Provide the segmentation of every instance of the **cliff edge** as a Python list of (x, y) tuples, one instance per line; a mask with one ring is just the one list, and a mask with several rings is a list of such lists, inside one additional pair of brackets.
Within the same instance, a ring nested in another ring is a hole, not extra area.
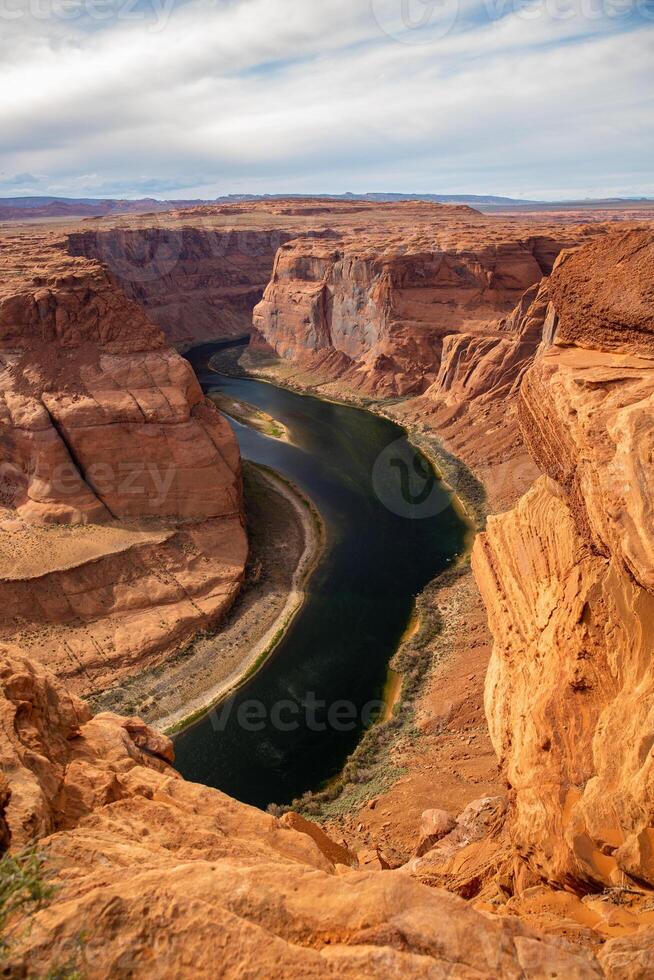
[(654, 885), (654, 534), (653, 527), (654, 381), (653, 310), (654, 290), (654, 238), (650, 229), (611, 235), (572, 253), (563, 253), (546, 287), (549, 298), (542, 343), (520, 389), (519, 415), (526, 446), (544, 474), (509, 513), (490, 518), (487, 530), (476, 542), (472, 563), (487, 609), (495, 642), (486, 685), (486, 707), (493, 742), (507, 774), (512, 794), (511, 836), (518, 852), (544, 879), (582, 891)]
[(0, 453), (0, 595), (3, 605), (1, 638), (29, 643), (31, 655), (52, 667), (81, 694), (98, 690), (162, 656), (191, 633), (215, 621), (229, 608), (239, 589), (247, 554), (238, 445), (227, 422), (204, 397), (191, 367), (166, 345), (162, 335), (137, 304), (129, 301), (98, 262), (67, 256), (65, 241), (35, 236), (8, 240), (2, 249), (0, 298)]

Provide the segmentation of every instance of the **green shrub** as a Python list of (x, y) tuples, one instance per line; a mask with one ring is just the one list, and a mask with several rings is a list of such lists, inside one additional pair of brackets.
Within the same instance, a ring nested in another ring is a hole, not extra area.
[(13, 915), (21, 912), (31, 914), (43, 907), (54, 896), (55, 887), (48, 883), (47, 876), (44, 870), (45, 857), (33, 845), (16, 854), (5, 854), (0, 860), (0, 957), (6, 958), (11, 940), (9, 921)]
[[(14, 854), (5, 853), (0, 860), (0, 971), (11, 953), (12, 944), (24, 937), (29, 931), (29, 917), (47, 905), (56, 894), (56, 887), (49, 881), (50, 875), (45, 866), (45, 855), (38, 850), (36, 845), (31, 845)], [(82, 974), (77, 964), (85, 941), (81, 935), (75, 940), (73, 953), (65, 964), (53, 964), (42, 980), (82, 980)], [(22, 932), (14, 932), (11, 921), (13, 917), (22, 913), (23, 918), (21, 922)], [(29, 980), (39, 980), (34, 974), (28, 974)]]

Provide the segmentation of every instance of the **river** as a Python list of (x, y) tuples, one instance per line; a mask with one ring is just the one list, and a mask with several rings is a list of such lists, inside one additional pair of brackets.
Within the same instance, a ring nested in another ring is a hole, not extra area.
[(244, 459), (272, 467), (304, 490), (321, 512), (327, 531), (327, 547), (309, 582), (304, 605), (269, 660), (234, 696), (175, 738), (176, 765), (185, 778), (217, 788), (242, 801), (264, 808), (270, 803), (287, 803), (308, 789), (317, 789), (340, 769), (374, 715), (375, 701), (381, 698), (389, 662), (410, 619), (415, 596), (465, 548), (466, 527), (453, 506), (451, 497), (422, 455), (410, 446), (401, 427), (370, 412), (295, 393), (260, 381), (218, 375), (209, 368), (209, 359), (222, 345), (202, 345), (187, 354), (205, 391), (217, 391), (253, 404), (288, 426), (292, 444), (268, 437), (233, 421)]

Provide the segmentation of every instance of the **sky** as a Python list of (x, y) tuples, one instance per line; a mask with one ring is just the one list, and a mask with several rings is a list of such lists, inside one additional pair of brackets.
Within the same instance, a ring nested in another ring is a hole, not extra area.
[(654, 195), (654, 0), (186, 0), (0, 0), (0, 193), (1, 197), (32, 195), (107, 197), (209, 198), (230, 193), (330, 193), (378, 191), (496, 194), (535, 199)]

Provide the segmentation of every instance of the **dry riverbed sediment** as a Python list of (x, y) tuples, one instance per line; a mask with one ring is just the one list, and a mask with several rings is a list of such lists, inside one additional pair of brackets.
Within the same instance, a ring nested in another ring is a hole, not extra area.
[(322, 550), (324, 533), (319, 516), (310, 501), (288, 482), (266, 468), (244, 462), (244, 478), (250, 554), (243, 588), (228, 616), (214, 629), (200, 634), (156, 668), (145, 670), (122, 684), (91, 699), (94, 711), (110, 710), (122, 714), (137, 714), (158, 730), (170, 732), (180, 730), (236, 688), (256, 670), (272, 652), (304, 600), (304, 586)]

